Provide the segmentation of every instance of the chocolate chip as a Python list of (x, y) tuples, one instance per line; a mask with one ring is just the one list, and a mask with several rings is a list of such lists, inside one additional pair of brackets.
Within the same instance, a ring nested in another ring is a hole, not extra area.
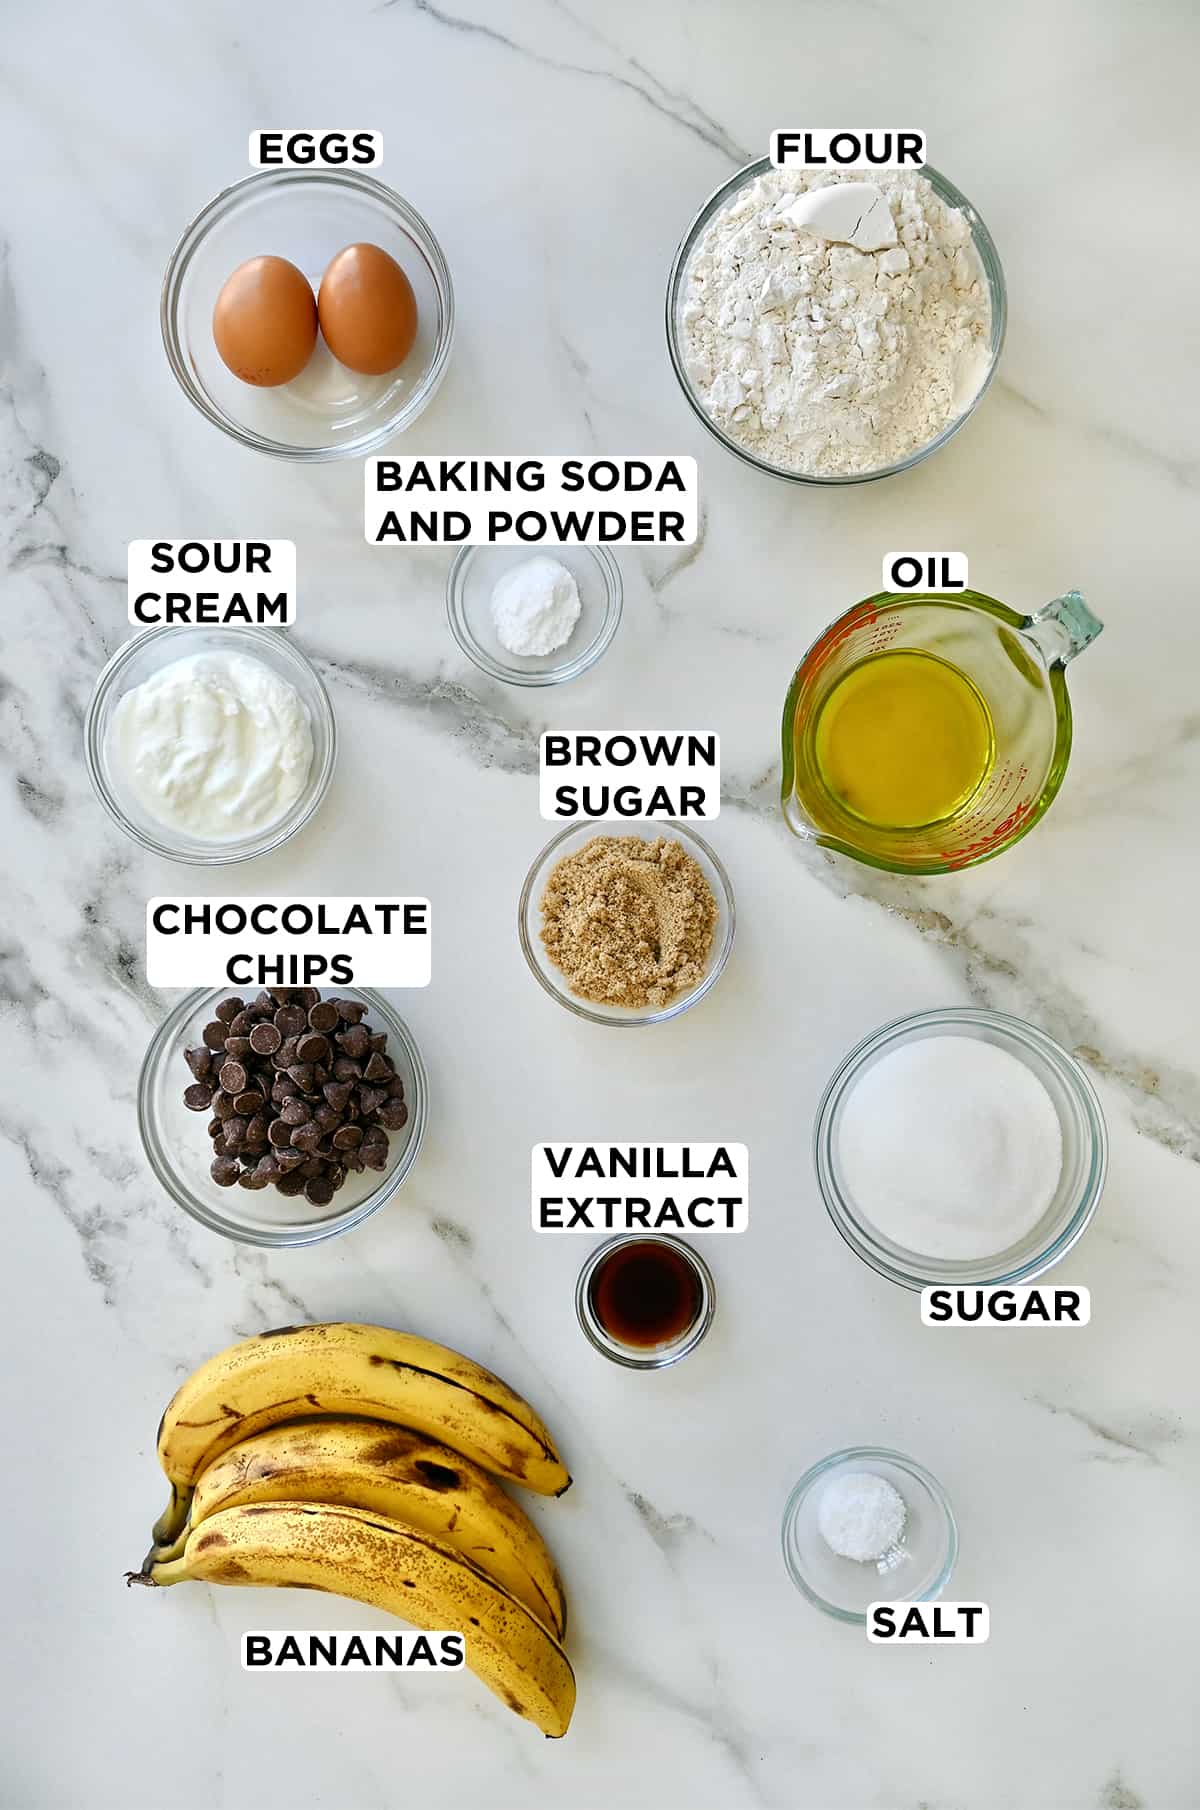
[(275, 1184), (277, 1192), (286, 1197), (300, 1196), (305, 1190), (305, 1178), (298, 1173), (284, 1173)]
[(295, 1083), (302, 1093), (307, 1093), (312, 1091), (314, 1083), (314, 1077), (311, 1064), (295, 1063), (289, 1067), (288, 1072), (289, 1076)]
[(332, 1141), (333, 1147), (338, 1150), (351, 1150), (361, 1143), (363, 1136), (362, 1129), (356, 1125), (344, 1125), (333, 1134)]
[(267, 1056), (279, 1049), (283, 1040), (281, 1032), (274, 1023), (264, 1022), (255, 1025), (250, 1034), (250, 1046), (255, 1054)]
[(357, 1061), (370, 1051), (370, 1034), (361, 1024), (352, 1024), (350, 1028), (338, 1034), (337, 1041), (342, 1053)]
[(270, 1123), (264, 1111), (256, 1111), (247, 1124), (245, 1136), (248, 1145), (263, 1145), (268, 1141), (269, 1135)]
[(287, 1135), (292, 1147), (301, 1151), (307, 1156), (315, 1154), (322, 1135), (320, 1127), (311, 1121), (293, 1128), (283, 1126), (283, 1121), (278, 1121)]
[(390, 1078), (393, 1072), (392, 1064), (378, 1052), (372, 1052), (363, 1072), (363, 1078), (368, 1081), (375, 1082)]
[(232, 1150), (244, 1141), (249, 1121), (235, 1115), (230, 1117), (224, 1122), (223, 1133), (226, 1143)]
[(237, 1095), (235, 1099), (235, 1108), (238, 1115), (251, 1118), (261, 1110), (265, 1104), (264, 1096), (256, 1089), (247, 1089)]
[(383, 1170), (387, 1164), (388, 1147), (386, 1139), (380, 1143), (370, 1143), (364, 1142), (359, 1148), (362, 1161), (366, 1167), (376, 1170)]
[(230, 1187), (238, 1183), (240, 1172), (239, 1163), (234, 1159), (226, 1155), (218, 1155), (210, 1166), (210, 1176), (220, 1187)]
[(304, 1008), (306, 1013), (320, 1001), (320, 994), (316, 988), (309, 986), (303, 986), (294, 991), (294, 1002)]
[(277, 1148), (276, 1155), (280, 1170), (285, 1174), (299, 1167), (305, 1159), (303, 1153), (292, 1148)]
[(339, 1015), (347, 1024), (354, 1025), (358, 1024), (365, 1015), (367, 1008), (365, 1003), (356, 1000), (338, 999), (332, 1002), (337, 1008)]
[(404, 1084), (402, 1079), (397, 1075), (392, 1078), (388, 1085), (387, 1091), (391, 1097), (402, 1099), (404, 1096)]
[(187, 1087), (183, 1096), (185, 1106), (192, 1111), (209, 1111), (213, 1098), (213, 1088), (208, 1082), (196, 1081)]
[(253, 1029), (255, 1022), (250, 1009), (243, 1009), (229, 1022), (229, 1031), (231, 1035), (244, 1036), (249, 1036)]
[(323, 1035), (312, 1031), (297, 1038), (297, 1056), (302, 1063), (317, 1065), (325, 1063), (329, 1058), (331, 1053), (329, 1043)]
[(274, 1015), (274, 1024), (283, 1039), (298, 1037), (307, 1029), (307, 1016), (304, 1010), (297, 1006), (286, 1005), (279, 1008)]
[(243, 1171), (238, 1178), (238, 1184), (245, 1189), (257, 1191), (269, 1186), (269, 1181), (267, 1177), (259, 1174), (257, 1168)]
[(226, 1025), (217, 1019), (206, 1024), (202, 1032), (202, 1041), (210, 1049), (215, 1051), (223, 1049), (227, 1033)]
[(280, 1119), (287, 1127), (293, 1127), (306, 1123), (312, 1116), (312, 1111), (306, 1102), (297, 1097), (283, 1099), (280, 1108)]
[(360, 1112), (365, 1117), (370, 1117), (388, 1097), (385, 1092), (362, 1083), (357, 1090), (357, 1101)]
[(246, 1068), (240, 1061), (231, 1059), (224, 1062), (219, 1072), (220, 1086), (227, 1092), (235, 1096), (246, 1090), (248, 1079)]
[(244, 1003), (242, 999), (232, 995), (214, 1008), (216, 1018), (226, 1024), (230, 1024), (237, 1015), (244, 1010)]
[(308, 1013), (308, 1024), (314, 1032), (327, 1033), (336, 1029), (339, 1021), (338, 1007), (330, 1000), (313, 1004)]
[(281, 1117), (271, 1121), (267, 1129), (268, 1142), (275, 1147), (284, 1147), (290, 1144), (292, 1137), (292, 1126)]
[(226, 1038), (225, 1053), (226, 1058), (244, 1062), (252, 1054), (252, 1047), (249, 1037), (237, 1036), (231, 1034)]
[(227, 1120), (235, 1114), (234, 1098), (219, 1088), (212, 1096), (212, 1110), (215, 1117), (222, 1120)]
[(362, 1065), (343, 1055), (338, 1057), (333, 1064), (333, 1077), (339, 1081), (353, 1081), (361, 1078), (363, 1072)]
[(213, 1051), (204, 1045), (185, 1050), (185, 1060), (196, 1081), (204, 1080), (211, 1072), (213, 1061)]
[(325, 1084), (323, 1091), (324, 1097), (328, 1105), (337, 1113), (343, 1113), (351, 1097), (351, 1084), (347, 1082), (332, 1081)]
[(390, 1131), (399, 1130), (406, 1124), (409, 1116), (407, 1107), (401, 1099), (388, 1099), (379, 1109), (379, 1122)]
[(270, 1061), (273, 1068), (280, 1071), (285, 1071), (296, 1062), (296, 1050), (297, 1040), (294, 1036), (284, 1040), (278, 1050), (271, 1056)]
[(310, 1179), (305, 1183), (304, 1192), (310, 1203), (316, 1206), (326, 1206), (334, 1199), (335, 1187), (331, 1179), (321, 1176), (317, 1176)]

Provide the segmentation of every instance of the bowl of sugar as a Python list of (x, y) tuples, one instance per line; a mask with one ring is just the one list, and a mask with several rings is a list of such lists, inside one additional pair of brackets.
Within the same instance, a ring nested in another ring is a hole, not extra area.
[(1046, 1033), (1018, 1018), (983, 1008), (946, 1008), (915, 1014), (883, 1026), (846, 1055), (826, 1087), (814, 1125), (814, 1157), (821, 1194), (834, 1224), (855, 1253), (882, 1276), (912, 1289), (941, 1285), (988, 1286), (1029, 1282), (1060, 1260), (1085, 1231), (1102, 1194), (1107, 1166), (1107, 1135), (1099, 1099), (1079, 1064)]

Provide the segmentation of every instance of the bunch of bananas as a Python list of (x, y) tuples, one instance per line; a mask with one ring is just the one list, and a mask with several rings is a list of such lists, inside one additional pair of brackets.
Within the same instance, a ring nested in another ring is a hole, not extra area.
[(178, 1390), (160, 1421), (157, 1452), (172, 1489), (143, 1568), (128, 1580), (164, 1586), (191, 1579), (221, 1584), (307, 1587), (335, 1593), (388, 1611), (423, 1629), (462, 1631), (467, 1665), (507, 1704), (551, 1736), (564, 1735), (575, 1705), (575, 1680), (562, 1646), (567, 1611), (558, 1570), (533, 1523), (493, 1479), (498, 1476), (547, 1496), (562, 1495), (571, 1482), (543, 1422), (520, 1396), (472, 1359), (413, 1335), (359, 1323), (326, 1323), (279, 1329), (236, 1344), (201, 1366)]

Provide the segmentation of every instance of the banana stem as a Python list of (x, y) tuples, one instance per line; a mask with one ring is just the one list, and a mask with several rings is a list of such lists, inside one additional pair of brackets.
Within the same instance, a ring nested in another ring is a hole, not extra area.
[(173, 1543), (186, 1524), (193, 1490), (189, 1487), (184, 1488), (172, 1482), (170, 1499), (166, 1509), (152, 1528), (152, 1539), (156, 1547), (166, 1547)]
[(129, 1572), (125, 1573), (127, 1585), (135, 1583), (149, 1587), (169, 1586), (188, 1579), (190, 1575), (183, 1558), (166, 1561), (157, 1561), (145, 1564), (140, 1572)]

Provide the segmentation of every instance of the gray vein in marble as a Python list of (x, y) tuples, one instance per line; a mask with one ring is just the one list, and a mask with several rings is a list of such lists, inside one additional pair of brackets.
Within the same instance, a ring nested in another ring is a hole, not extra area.
[(248, 1285), (249, 1304), (261, 1322), (241, 1332), (238, 1336), (251, 1336), (269, 1327), (283, 1323), (278, 1317), (281, 1312), (288, 1323), (316, 1323), (320, 1318), (305, 1300), (268, 1270), (270, 1257), (266, 1250), (235, 1244), (232, 1248), (232, 1266), (235, 1274)]
[(1127, 1427), (1115, 1427), (1070, 1406), (1053, 1402), (1035, 1393), (1025, 1397), (1029, 1402), (1054, 1416), (1064, 1416), (1076, 1422), (1100, 1442), (1102, 1448), (1090, 1455), (1098, 1462), (1123, 1463), (1140, 1458), (1156, 1467), (1164, 1463), (1159, 1448), (1174, 1446), (1182, 1439), (1181, 1423), (1167, 1416), (1148, 1412)]
[(474, 1247), (473, 1236), (463, 1226), (443, 1216), (434, 1219), (431, 1223), (431, 1228), (436, 1236), (451, 1249), (464, 1254), (470, 1254)]
[(683, 1513), (664, 1514), (640, 1492), (622, 1484), (626, 1498), (660, 1550), (670, 1555), (680, 1541), (692, 1535), (698, 1535), (713, 1543), (713, 1536), (690, 1515)]
[(617, 1653), (605, 1648), (603, 1655), (606, 1670), (612, 1675), (621, 1678), (637, 1701), (656, 1704), (662, 1710), (697, 1724), (713, 1744), (724, 1753), (752, 1794), (751, 1802), (765, 1806), (769, 1803), (756, 1772), (750, 1738), (744, 1727), (738, 1728), (732, 1719), (727, 1693), (721, 1688), (716, 1663), (706, 1656), (706, 1664), (714, 1684), (713, 1701), (707, 1706), (695, 1702), (636, 1664), (629, 1647)]
[(695, 563), (704, 551), (708, 532), (709, 520), (707, 508), (701, 503), (698, 513), (696, 540), (677, 554), (671, 554), (659, 570), (655, 570), (654, 553), (648, 552), (642, 559), (642, 566), (651, 592), (656, 598), (679, 576)]
[(1105, 1783), (1097, 1800), (1098, 1810), (1144, 1810), (1144, 1799), (1125, 1784), (1121, 1770), (1118, 1766), (1113, 1771)]
[[(738, 145), (693, 102), (668, 90), (656, 77), (650, 77), (658, 95), (641, 82), (616, 72), (559, 59), (531, 49), (488, 24), (449, 13), (433, 5), (431, 0), (403, 0), (408, 9), (456, 32), (482, 38), (536, 65), (559, 73), (572, 74), (604, 82), (634, 95), (655, 111), (700, 139), (704, 143), (741, 163), (749, 161), (750, 153)], [(625, 57), (628, 66), (640, 75), (648, 74), (633, 58)], [(692, 117), (667, 103), (672, 100), (680, 102), (691, 111)], [(389, 10), (402, 0), (384, 0), (382, 10)]]
[(360, 690), (370, 698), (426, 713), (435, 728), (448, 733), (467, 748), (480, 766), (517, 774), (537, 773), (539, 729), (514, 726), (463, 684), (439, 677), (430, 680), (381, 663), (346, 659), (309, 646), (309, 654), (325, 673)]
[(110, 1238), (121, 1239), (127, 1236), (127, 1224), (105, 1212), (101, 1206), (82, 1208), (72, 1199), (73, 1170), (36, 1148), (27, 1130), (6, 1117), (0, 1120), (0, 1137), (14, 1146), (24, 1160), (32, 1185), (49, 1199), (78, 1237), (82, 1262), (90, 1278), (100, 1287), (106, 1306), (116, 1305), (116, 1270), (100, 1249), (102, 1241)]
[[(1175, 483), (1184, 488), (1194, 488), (1200, 475), (1200, 462), (1168, 454), (1138, 438), (1127, 430), (1108, 423), (1072, 418), (1068, 422), (1081, 436), (1099, 442), (1121, 455), (1151, 466), (1170, 476)], [(997, 377), (994, 388), (1048, 425), (1069, 420), (1030, 397), (1009, 379)]]

